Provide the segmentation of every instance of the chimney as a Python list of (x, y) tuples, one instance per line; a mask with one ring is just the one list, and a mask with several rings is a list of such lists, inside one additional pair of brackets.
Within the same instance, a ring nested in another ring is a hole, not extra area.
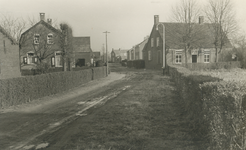
[(46, 21), (45, 20), (45, 13), (40, 13), (40, 20)]
[(199, 24), (203, 24), (204, 22), (204, 16), (199, 16)]
[(52, 19), (48, 18), (47, 21), (48, 24), (52, 25)]
[(154, 15), (154, 24), (158, 24), (159, 22), (159, 15)]

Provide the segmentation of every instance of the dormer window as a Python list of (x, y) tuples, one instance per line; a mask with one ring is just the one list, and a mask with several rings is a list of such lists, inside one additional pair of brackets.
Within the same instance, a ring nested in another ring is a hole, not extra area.
[(35, 34), (34, 37), (34, 44), (39, 44), (40, 35), (39, 34)]
[(51, 33), (47, 35), (47, 44), (53, 44), (53, 33), (52, 35)]

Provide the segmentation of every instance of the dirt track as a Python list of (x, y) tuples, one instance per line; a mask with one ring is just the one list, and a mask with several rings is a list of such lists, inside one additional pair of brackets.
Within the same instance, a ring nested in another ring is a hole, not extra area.
[(54, 96), (25, 105), (4, 110), (0, 115), (0, 149), (37, 149), (42, 148), (56, 150), (98, 149), (102, 150), (115, 149), (144, 149), (148, 150), (153, 149), (178, 149), (182, 150), (184, 149), (191, 150), (204, 149), (202, 141), (194, 141), (189, 134), (188, 122), (182, 114), (182, 110), (179, 109), (179, 98), (176, 93), (174, 85), (167, 76), (162, 76), (160, 71), (138, 70), (128, 69), (115, 65), (110, 70), (119, 73), (113, 73), (107, 78), (91, 82), (69, 92)]

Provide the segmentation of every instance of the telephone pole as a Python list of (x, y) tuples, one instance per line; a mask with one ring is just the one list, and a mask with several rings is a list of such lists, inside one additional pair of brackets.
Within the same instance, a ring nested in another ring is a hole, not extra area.
[(108, 76), (108, 60), (107, 51), (108, 53), (107, 44), (107, 34), (111, 32), (106, 31), (104, 32), (102, 32), (106, 34), (106, 76)]

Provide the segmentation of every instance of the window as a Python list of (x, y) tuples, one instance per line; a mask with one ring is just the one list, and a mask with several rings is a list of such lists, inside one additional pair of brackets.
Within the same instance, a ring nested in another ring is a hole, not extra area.
[(53, 33), (52, 35), (51, 33), (47, 35), (47, 44), (53, 44)]
[(131, 60), (134, 60), (134, 51), (132, 49), (131, 54)]
[(161, 51), (158, 51), (157, 56), (157, 63), (160, 64), (161, 64)]
[(60, 51), (56, 51), (55, 54), (55, 67), (62, 67), (62, 52)]
[(154, 38), (151, 38), (151, 47), (154, 47)]
[(26, 58), (26, 64), (30, 64), (37, 63), (37, 58), (34, 53), (35, 52), (28, 52), (27, 55), (28, 56), (23, 58)]
[(53, 57), (55, 56), (51, 57), (51, 66), (53, 66), (54, 68), (55, 64), (55, 57)]
[(23, 63), (26, 64), (27, 64), (27, 57), (23, 57)]
[(204, 63), (209, 63), (209, 57), (210, 55), (209, 54), (205, 54), (204, 57)]
[(182, 62), (182, 51), (176, 51), (175, 54), (175, 58), (176, 56), (175, 60), (176, 64), (181, 64)]
[(209, 63), (210, 61), (210, 51), (206, 50), (208, 51), (204, 51), (204, 63)]
[(157, 47), (161, 45), (159, 45), (160, 40), (159, 42), (159, 37), (157, 37), (156, 41), (156, 45)]
[(39, 40), (40, 36), (39, 34), (35, 34), (34, 37), (34, 44), (39, 44)]
[(151, 60), (151, 51), (148, 51), (148, 60)]

